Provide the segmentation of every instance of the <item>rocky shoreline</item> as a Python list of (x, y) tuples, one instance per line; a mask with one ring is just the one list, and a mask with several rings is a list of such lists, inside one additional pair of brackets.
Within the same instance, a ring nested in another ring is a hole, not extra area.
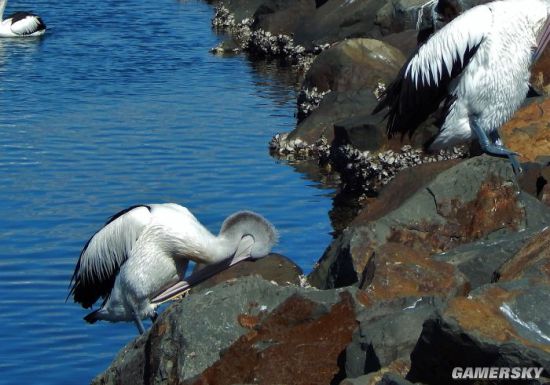
[[(212, 25), (229, 36), (214, 52), (246, 52), (252, 59), (273, 60), (304, 75), (297, 102), (297, 126), (292, 132), (275, 135), (270, 144), (272, 155), (292, 160), (315, 159), (321, 167), (339, 173), (341, 192), (349, 192), (362, 203), (347, 225), (336, 236), (307, 278), (289, 258), (273, 254), (257, 261), (237, 265), (193, 290), (189, 296), (167, 307), (148, 332), (127, 345), (104, 373), (94, 379), (93, 384), (326, 384), (354, 385), (425, 384), (442, 385), (454, 383), (451, 377), (454, 367), (542, 367), (542, 378), (518, 382), (522, 384), (550, 384), (550, 146), (550, 97), (550, 53), (533, 69), (532, 85), (543, 95), (530, 100), (502, 130), (503, 142), (522, 154), (524, 172), (516, 178), (508, 161), (484, 155), (472, 157), (476, 148), (458, 148), (432, 155), (421, 151), (423, 142), (435, 131), (432, 118), (410, 138), (386, 138), (383, 116), (371, 116), (379, 92), (391, 81), (421, 35), (481, 1), (345, 0), (228, 0), (224, 2), (210, 1), (217, 9)], [(511, 380), (460, 380), (464, 384), (516, 384)]]

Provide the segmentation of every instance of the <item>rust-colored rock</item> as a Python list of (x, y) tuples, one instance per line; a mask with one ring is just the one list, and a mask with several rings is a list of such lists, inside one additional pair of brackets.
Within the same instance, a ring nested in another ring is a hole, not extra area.
[(451, 300), (447, 309), (444, 315), (451, 317), (456, 320), (461, 328), (477, 334), (482, 337), (491, 340), (503, 343), (513, 341), (519, 342), (524, 345), (532, 346), (550, 353), (550, 345), (536, 343), (521, 336), (514, 325), (504, 315), (502, 311), (503, 304), (512, 300), (523, 293), (519, 290), (506, 290), (501, 287), (495, 286), (487, 289), (480, 295), (473, 298), (458, 297)]
[(361, 284), (362, 291), (358, 292), (357, 297), (360, 302), (367, 306), (380, 301), (386, 301), (406, 297), (440, 296), (448, 298), (454, 296), (467, 294), (469, 287), (464, 277), (455, 267), (448, 263), (436, 261), (428, 257), (428, 253), (413, 249), (401, 244), (389, 242), (382, 246), (373, 253), (363, 273), (364, 280)]
[(458, 198), (437, 202), (437, 213), (446, 220), (445, 224), (440, 224), (423, 220), (412, 226), (396, 228), (389, 237), (391, 241), (403, 243), (413, 248), (429, 250), (431, 254), (446, 251), (460, 244), (474, 241), (502, 228), (507, 228), (516, 232), (524, 219), (524, 213), (519, 204), (516, 186), (504, 182), (498, 178), (494, 177), (485, 181), (480, 187), (474, 200), (465, 202)]
[(547, 377), (550, 372), (550, 348), (547, 322), (549, 313), (547, 304), (550, 293), (548, 285), (533, 285), (526, 280), (488, 285), (477, 290), (468, 297), (457, 297), (448, 302), (447, 308), (435, 314), (424, 322), (422, 333), (411, 355), (411, 369), (406, 378), (412, 382), (435, 385), (452, 383), (451, 374), (454, 367), (534, 367), (543, 368), (543, 377)]
[(523, 247), (495, 273), (495, 277), (499, 282), (506, 281), (510, 281), (525, 278), (529, 278), (533, 282), (545, 282), (550, 283), (550, 228), (547, 228), (535, 236)]
[(550, 155), (550, 98), (541, 98), (536, 100), (519, 110), (510, 121), (501, 128), (502, 138), (507, 147), (521, 154), (520, 161), (535, 161), (537, 157)]
[(494, 287), (487, 290), (486, 295), (474, 299), (466, 298), (456, 298), (450, 301), (446, 314), (456, 320), (463, 329), (470, 330), (474, 330), (478, 333), (484, 336), (501, 342), (508, 341), (512, 338), (517, 335), (510, 323), (503, 317), (499, 308), (504, 301), (511, 299), (515, 295), (500, 288)]
[(299, 296), (293, 296), (282, 304), (252, 331), (238, 340), (222, 354), (220, 360), (204, 372), (193, 384), (199, 385), (217, 385), (241, 383), (274, 384), (328, 384), (338, 377), (341, 369), (338, 364), (338, 359), (351, 339), (353, 331), (356, 327), (355, 313), (352, 296), (344, 291), (341, 301), (333, 306), (328, 313), (319, 315), (319, 307), (316, 303)]
[[(448, 251), (456, 247), (499, 234), (514, 233), (527, 228), (527, 211), (532, 217), (537, 203), (519, 193), (516, 179), (507, 160), (484, 155), (461, 162), (449, 168), (449, 164), (441, 166), (442, 171), (434, 176), (430, 171), (439, 172), (438, 166), (426, 166), (427, 174), (416, 178), (403, 176), (396, 188), (388, 190), (388, 209), (380, 206), (362, 213), (329, 247), (310, 276), (310, 282), (318, 288), (338, 287), (342, 284), (349, 284), (362, 279), (362, 275), (373, 254), (387, 242), (398, 243), (427, 256)], [(531, 218), (529, 223), (538, 226), (536, 219)], [(501, 261), (492, 268), (499, 266)]]

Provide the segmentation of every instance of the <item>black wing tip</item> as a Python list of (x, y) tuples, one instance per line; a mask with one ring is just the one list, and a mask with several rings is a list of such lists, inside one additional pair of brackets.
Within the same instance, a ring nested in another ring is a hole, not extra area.
[(133, 210), (140, 207), (144, 207), (151, 211), (151, 207), (149, 205), (141, 204), (137, 204), (129, 207), (118, 212), (113, 215), (106, 221), (105, 225), (107, 225), (114, 221), (120, 217)]
[(86, 322), (92, 324), (98, 321), (99, 319), (97, 316), (100, 309), (96, 309), (98, 310), (95, 310), (90, 313), (83, 318)]
[[(75, 303), (80, 303), (83, 308), (91, 308), (96, 301), (100, 298), (107, 299), (114, 285), (116, 275), (103, 282), (100, 282), (94, 279), (82, 282), (80, 275), (80, 269), (82, 258), (90, 243), (95, 236), (102, 229), (100, 229), (90, 237), (84, 246), (81, 252), (71, 279), (69, 283), (69, 292), (65, 301), (66, 302), (72, 295)], [(139, 207), (144, 207), (151, 211), (151, 207), (148, 205), (138, 204), (127, 208), (115, 214), (108, 219), (103, 228), (118, 218), (132, 210)]]

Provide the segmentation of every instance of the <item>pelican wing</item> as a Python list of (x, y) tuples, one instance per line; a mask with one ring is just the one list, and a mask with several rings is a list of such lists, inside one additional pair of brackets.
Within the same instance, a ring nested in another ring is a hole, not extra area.
[(71, 280), (71, 285), (69, 296), (73, 295), (75, 302), (81, 303), (83, 307), (89, 308), (101, 297), (106, 300), (113, 287), (116, 277), (122, 265), (127, 259), (130, 251), (146, 225), (151, 221), (150, 206), (138, 205), (124, 210), (114, 215), (106, 222), (105, 226), (93, 235), (84, 247), (81, 253)]
[(28, 12), (16, 12), (7, 19), (11, 19), (11, 24), (10, 28), (13, 33), (19, 35), (30, 35), (39, 31), (47, 29), (45, 24), (40, 17)]
[(419, 124), (435, 111), (446, 97), (452, 80), (457, 78), (471, 61), (490, 29), (492, 17), (490, 9), (485, 4), (471, 9), (454, 20), (429, 38), (425, 43), (418, 47), (416, 51), (403, 66), (395, 81), (389, 85), (382, 99), (373, 112), (377, 113), (385, 107), (389, 107), (387, 129), (390, 136), (398, 132), (412, 134)]

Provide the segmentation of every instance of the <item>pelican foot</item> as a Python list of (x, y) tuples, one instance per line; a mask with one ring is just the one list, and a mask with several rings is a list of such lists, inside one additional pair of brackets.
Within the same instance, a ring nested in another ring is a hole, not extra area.
[(497, 131), (494, 131), (491, 135), (493, 143), (489, 138), (483, 129), (482, 129), (474, 122), (472, 122), (471, 126), (478, 139), (481, 149), (485, 153), (495, 156), (502, 157), (507, 157), (511, 163), (514, 173), (517, 175), (521, 173), (522, 169), (519, 162), (517, 158), (520, 154), (504, 147), (501, 143), (501, 141)]
[(517, 158), (520, 154), (519, 154), (504, 147), (492, 144), (488, 144), (485, 148), (482, 146), (482, 150), (486, 153), (496, 156), (503, 157), (507, 157), (512, 165), (513, 170), (516, 175), (521, 174), (522, 170), (521, 166)]

